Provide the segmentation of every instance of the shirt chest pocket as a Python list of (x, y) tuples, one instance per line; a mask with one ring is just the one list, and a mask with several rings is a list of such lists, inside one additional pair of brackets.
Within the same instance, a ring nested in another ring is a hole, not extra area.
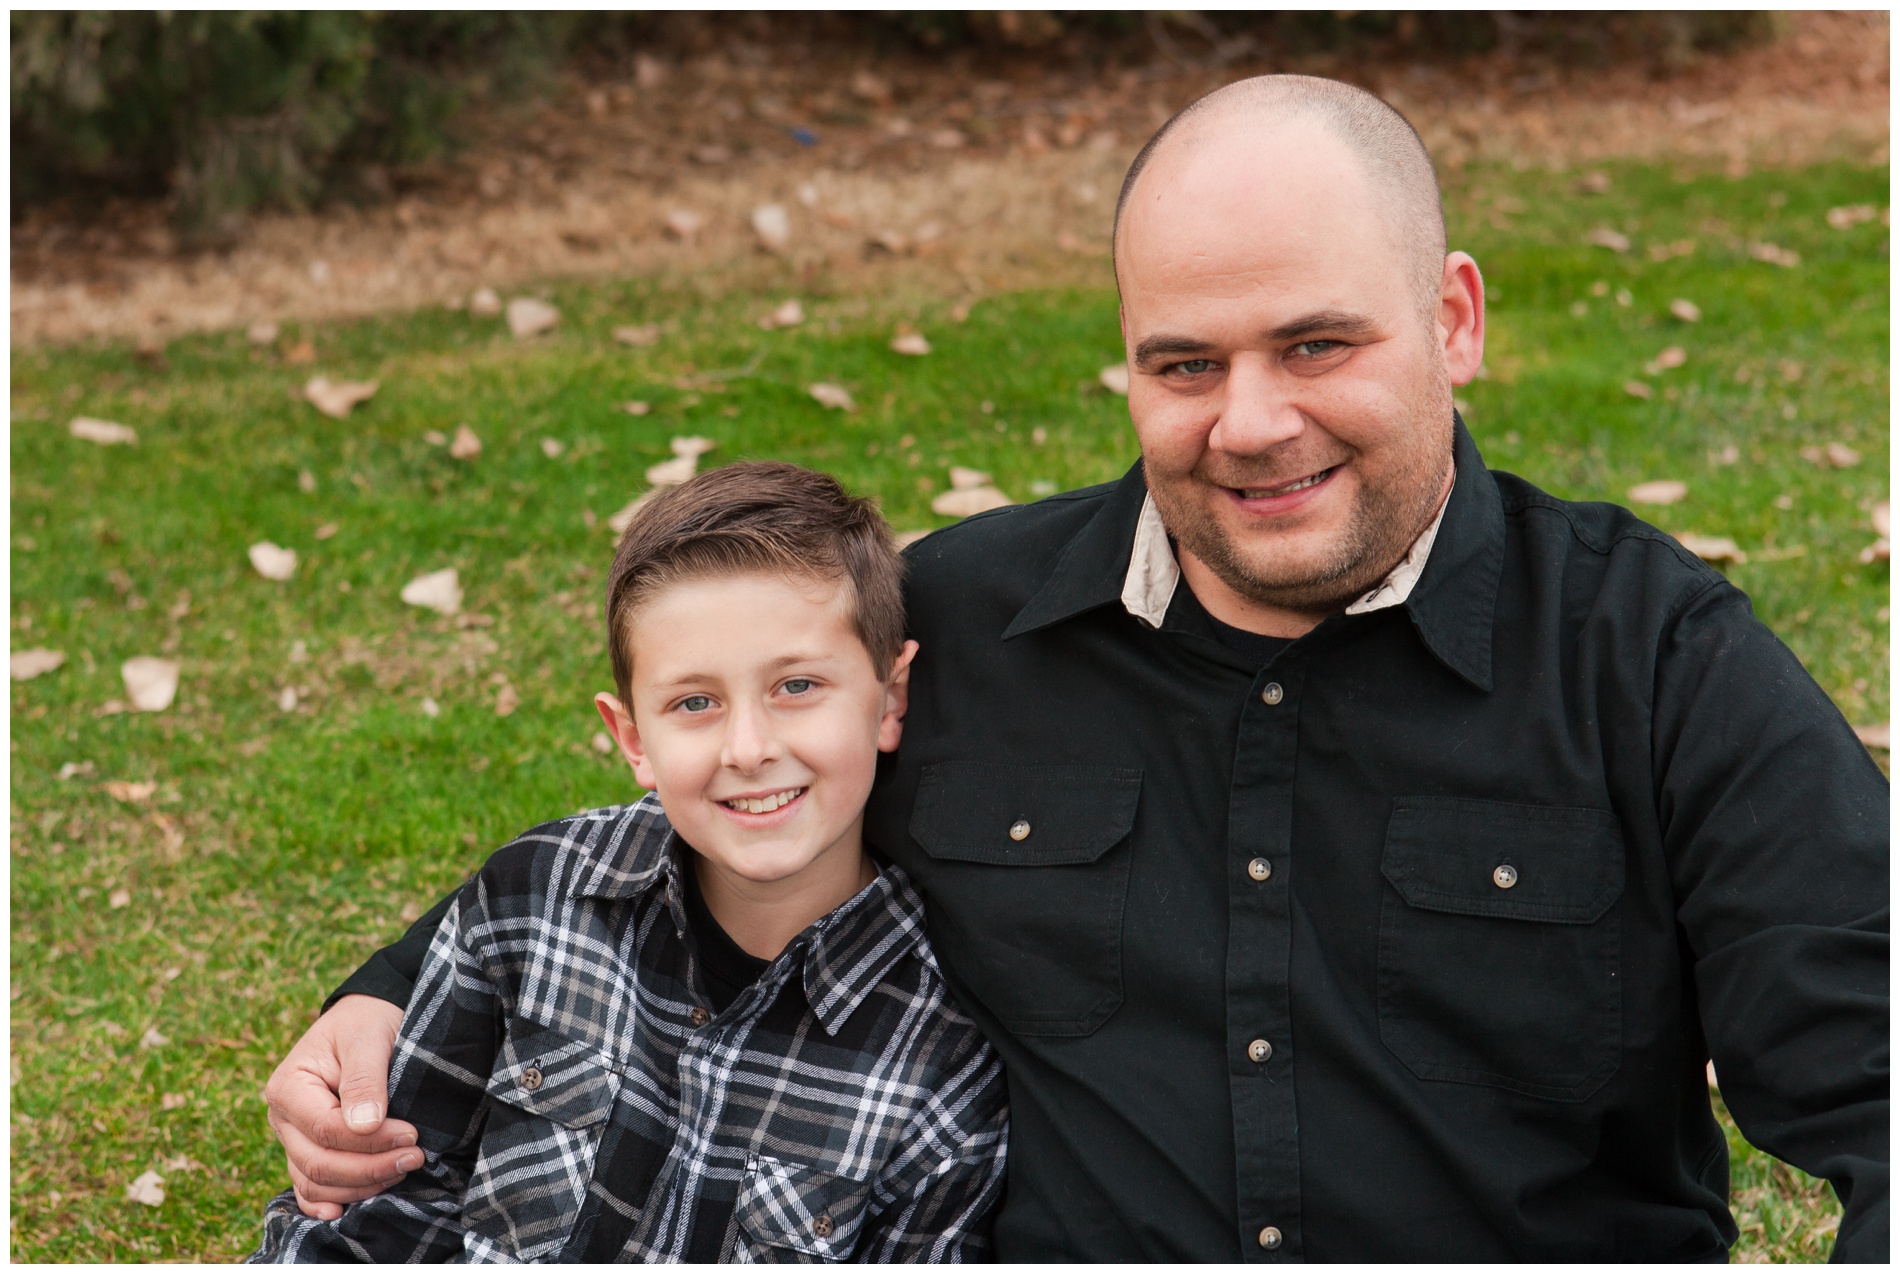
[(735, 1210), (739, 1239), (737, 1259), (754, 1263), (834, 1262), (852, 1259), (862, 1234), (868, 1208), (869, 1184), (817, 1169), (784, 1162), (765, 1155), (751, 1155)]
[(1419, 1079), (1493, 1086), (1552, 1101), (1583, 1101), (1617, 1070), (1621, 1053), (1620, 914), (1616, 906), (1624, 885), (1624, 845), (1616, 818), (1607, 811), (1522, 805), (1472, 799), (1408, 797), (1396, 800), (1383, 853), (1382, 874), (1388, 883), (1380, 918), (1378, 1011), (1381, 1040)]
[(553, 1260), (575, 1227), (592, 1175), (599, 1144), (619, 1089), (620, 1074), (593, 1045), (570, 1039), (535, 1023), (512, 1020), (486, 1089), (489, 1101), (480, 1149), (465, 1198), (464, 1219), (469, 1228), (523, 1261)]
[(1011, 766), (945, 763), (923, 769), (909, 834), (928, 856), (921, 883), (930, 902), (933, 944), (947, 967), (1004, 1026), (1021, 1035), (1084, 1036), (1099, 1028), (1122, 1003), (1122, 927), (1142, 774), (1138, 769), (1090, 766)]

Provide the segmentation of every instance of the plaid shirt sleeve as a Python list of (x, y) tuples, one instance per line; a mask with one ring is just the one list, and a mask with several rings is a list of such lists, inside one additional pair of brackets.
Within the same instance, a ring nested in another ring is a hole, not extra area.
[(389, 1108), (416, 1125), (425, 1163), (399, 1184), (370, 1199), (350, 1205), (336, 1222), (304, 1217), (289, 1191), (267, 1205), (264, 1240), (247, 1263), (437, 1263), (465, 1259), (464, 1198), (482, 1132), (485, 1088), (500, 1042), (499, 994), (463, 939), (467, 923), (479, 923), (478, 884), (473, 882), (456, 897), (435, 936), (400, 1031), (392, 1061)]
[(994, 1051), (965, 1018), (958, 1023), (962, 1036), (941, 1073), (937, 1090), (920, 1106), (877, 1183), (877, 1214), (868, 1228), (856, 1259), (868, 1263), (919, 1262), (944, 1263), (986, 1259), (989, 1247), (991, 1218), (1002, 1192), (1007, 1151), (1008, 1113), (1003, 1069)]

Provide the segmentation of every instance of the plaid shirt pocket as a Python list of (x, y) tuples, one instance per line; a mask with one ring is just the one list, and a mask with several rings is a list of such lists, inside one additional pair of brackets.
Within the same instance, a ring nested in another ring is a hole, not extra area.
[(469, 1232), (517, 1260), (554, 1260), (575, 1228), (593, 1172), (600, 1139), (619, 1089), (620, 1074), (593, 1046), (566, 1038), (537, 1024), (512, 1020), (486, 1089), (488, 1101), (487, 1125), (465, 1197), (463, 1220)]
[(740, 1242), (736, 1258), (753, 1263), (789, 1263), (851, 1260), (868, 1212), (869, 1183), (762, 1155), (750, 1155), (736, 1210)]

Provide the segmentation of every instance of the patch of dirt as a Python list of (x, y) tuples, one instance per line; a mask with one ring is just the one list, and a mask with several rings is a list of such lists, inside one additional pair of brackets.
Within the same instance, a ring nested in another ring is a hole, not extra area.
[[(934, 58), (899, 54), (870, 65), (835, 49), (752, 49), (668, 63), (642, 57), (623, 79), (573, 82), (544, 107), (482, 124), (479, 142), (452, 166), (370, 177), (393, 192), (382, 206), (256, 217), (240, 243), (222, 252), (178, 253), (157, 205), (29, 212), (13, 226), (11, 316), (14, 345), (130, 337), (149, 349), (178, 334), (272, 321), (341, 319), (435, 305), (462, 305), (478, 287), (510, 292), (554, 280), (653, 276), (712, 292), (737, 287), (786, 291), (966, 296), (1023, 286), (1107, 282), (1108, 225), (1122, 173), (1141, 142), (1177, 108), (1208, 90), (1242, 76), (1289, 69), (1350, 79), (1386, 96), (1418, 125), (1448, 181), (1471, 164), (1564, 167), (1623, 158), (1730, 171), (1840, 159), (1886, 164), (1889, 138), (1888, 14), (1804, 11), (1775, 44), (1700, 61), (1662, 80), (1640, 66), (1586, 69), (1489, 57), (1458, 64), (1353, 64), (1325, 57), (1246, 60), (1211, 69), (1171, 60), (1096, 72), (993, 51)], [(790, 235), (776, 250), (762, 245), (753, 212), (766, 203), (784, 208)], [(701, 222), (685, 239), (668, 229), (669, 215), (685, 211)]]

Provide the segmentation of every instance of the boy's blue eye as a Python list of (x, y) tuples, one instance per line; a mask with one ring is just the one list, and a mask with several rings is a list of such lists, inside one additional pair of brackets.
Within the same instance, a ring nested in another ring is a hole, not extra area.
[(808, 679), (790, 679), (784, 685), (784, 690), (788, 693), (796, 695), (808, 692), (812, 687), (812, 682)]
[(702, 712), (710, 708), (712, 702), (709, 696), (701, 695), (691, 695), (682, 700), (679, 705), (682, 710), (692, 713)]

